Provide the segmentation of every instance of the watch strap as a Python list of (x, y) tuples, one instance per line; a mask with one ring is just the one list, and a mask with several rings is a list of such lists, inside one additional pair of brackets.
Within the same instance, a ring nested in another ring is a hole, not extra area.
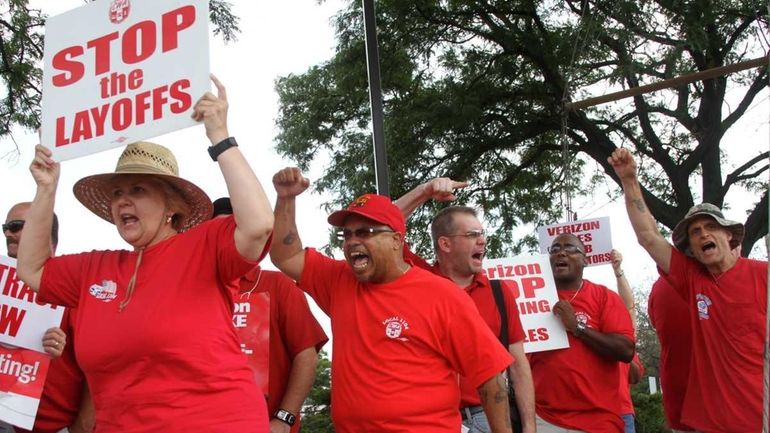
[(232, 147), (237, 147), (238, 145), (234, 137), (228, 137), (215, 145), (208, 147), (208, 152), (213, 161), (217, 161), (220, 154)]
[(296, 416), (290, 412), (286, 410), (282, 409), (278, 409), (273, 416), (277, 419), (291, 426), (295, 424), (296, 420)]

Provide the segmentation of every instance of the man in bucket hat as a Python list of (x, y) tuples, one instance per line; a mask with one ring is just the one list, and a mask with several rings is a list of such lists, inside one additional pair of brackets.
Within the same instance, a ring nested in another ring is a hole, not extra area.
[(347, 209), (331, 213), (328, 223), (342, 229), (338, 233), (346, 260), (333, 260), (310, 248), (304, 250), (298, 236), (295, 218), (295, 198), (310, 185), (297, 168), (286, 168), (273, 175), (273, 183), (277, 192), (274, 232), (277, 240), (271, 247), (271, 259), (276, 266), (299, 284), (330, 317), (333, 331), (332, 416), (338, 433), (374, 432), (457, 433), (460, 429), (458, 372), (480, 391), (482, 404), (495, 433), (510, 432), (506, 385), (500, 372), (510, 364), (511, 357), (482, 320), (471, 300), (450, 281), (405, 262), (403, 256), (405, 222), (400, 210), (386, 197), (368, 193), (353, 201)]
[(628, 215), (639, 242), (656, 262), (662, 275), (688, 304), (689, 321), (693, 337), (688, 383), (680, 421), (698, 431), (706, 433), (747, 433), (761, 431), (763, 357), (767, 296), (767, 262), (737, 257), (730, 252), (743, 240), (744, 227), (739, 223), (725, 219), (721, 211), (714, 205), (705, 203), (694, 206), (674, 229), (673, 238), (676, 249), (664, 239), (643, 200), (635, 161), (627, 149), (617, 149), (608, 160), (622, 182)]

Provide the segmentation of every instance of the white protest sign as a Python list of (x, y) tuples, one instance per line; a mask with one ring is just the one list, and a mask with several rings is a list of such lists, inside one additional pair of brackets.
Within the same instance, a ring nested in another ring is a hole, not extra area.
[(609, 217), (602, 217), (594, 219), (590, 219), (561, 223), (540, 227), (537, 229), (538, 233), (540, 250), (542, 254), (547, 254), (547, 249), (558, 235), (566, 233), (570, 233), (576, 236), (582, 241), (585, 246), (586, 261), (588, 266), (592, 266), (611, 263), (610, 254), (612, 250), (612, 243)]
[(50, 362), (50, 357), (46, 354), (22, 348), (8, 348), (0, 346), (0, 420), (10, 423), (28, 430), (32, 430), (37, 413), (43, 388), (47, 375)]
[(37, 303), (37, 294), (16, 277), (16, 260), (5, 256), (0, 256), (0, 343), (31, 349), (43, 353), (42, 338), (48, 328), (60, 326), (64, 310), (61, 306)]
[(53, 151), (54, 160), (62, 161), (105, 150), (195, 125), (190, 117), (193, 104), (209, 89), (208, 0), (100, 0), (46, 19), (44, 62), (42, 114), (42, 143)]
[(569, 347), (568, 339), (563, 325), (558, 317), (554, 315), (551, 309), (558, 301), (558, 296), (551, 269), (548, 255), (534, 255), (495, 259), (485, 259), (483, 263), (483, 271), (490, 280), (500, 280), (512, 288), (514, 292), (522, 326), (525, 334), (524, 349), (527, 353), (558, 349)]

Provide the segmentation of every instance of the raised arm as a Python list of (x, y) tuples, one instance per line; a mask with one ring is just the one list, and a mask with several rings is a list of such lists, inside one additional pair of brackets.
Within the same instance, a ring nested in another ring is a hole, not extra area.
[(435, 178), (416, 187), (395, 201), (394, 204), (399, 208), (406, 219), (420, 206), (430, 199), (441, 201), (452, 201), (456, 199), (454, 191), (459, 188), (464, 188), (470, 184), (467, 182), (460, 182), (444, 177)]
[(618, 293), (623, 301), (625, 306), (629, 313), (635, 330), (636, 330), (636, 317), (635, 302), (632, 290), (623, 270), (621, 266), (623, 258), (621, 253), (614, 249), (611, 252), (611, 262), (615, 276), (616, 276)]
[(292, 167), (282, 169), (273, 176), (273, 184), (277, 193), (274, 216), (275, 216), (274, 232), (275, 240), (271, 246), (270, 254), (273, 264), (285, 274), (296, 281), (300, 279), (304, 266), (304, 250), (298, 232), (296, 224), (295, 211), (296, 196), (305, 191), (309, 185), (309, 180), (303, 176), (298, 168)]
[(621, 148), (615, 150), (607, 160), (613, 167), (622, 184), (628, 216), (639, 243), (648, 253), (664, 272), (668, 274), (672, 247), (661, 234), (652, 215), (644, 202), (637, 174), (637, 165), (628, 149)]
[[(273, 215), (270, 203), (258, 179), (238, 147), (234, 146), (227, 149), (216, 158), (225, 181), (233, 210), (236, 226), (234, 237), (236, 248), (242, 256), (254, 260), (260, 258), (272, 231), (273, 223)], [(228, 106), (226, 89), (215, 76), (210, 76), (217, 89), (217, 96), (208, 91), (196, 104), (193, 111), (193, 118), (198, 121), (203, 121), (212, 146), (217, 145), (230, 137), (227, 126), (227, 116)]]
[(35, 149), (35, 156), (30, 166), (30, 170), (37, 185), (36, 193), (26, 217), (23, 235), (20, 240), (18, 252), (17, 273), (19, 278), (23, 281), (35, 292), (39, 291), (40, 282), (45, 263), (52, 256), (51, 237), (51, 230), (53, 221), (55, 197), (60, 173), (60, 165), (51, 158), (52, 153), (49, 149), (41, 145), (37, 145)]

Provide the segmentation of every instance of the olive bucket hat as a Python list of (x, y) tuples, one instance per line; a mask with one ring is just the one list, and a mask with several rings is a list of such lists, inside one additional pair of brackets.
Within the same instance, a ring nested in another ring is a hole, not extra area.
[(716, 206), (710, 203), (701, 203), (690, 208), (684, 218), (675, 227), (672, 236), (675, 246), (681, 251), (690, 254), (689, 247), (689, 240), (687, 231), (691, 221), (697, 217), (706, 216), (713, 218), (718, 224), (732, 233), (732, 238), (729, 245), (733, 249), (740, 245), (744, 237), (745, 229), (742, 223), (725, 219), (721, 210)]

